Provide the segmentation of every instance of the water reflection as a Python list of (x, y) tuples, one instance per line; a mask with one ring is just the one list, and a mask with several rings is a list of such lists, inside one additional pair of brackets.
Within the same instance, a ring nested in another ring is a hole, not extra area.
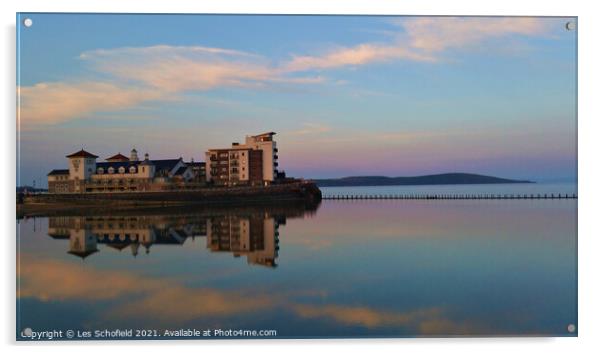
[(210, 218), (207, 221), (207, 247), (213, 252), (229, 252), (233, 253), (234, 257), (246, 256), (248, 264), (257, 264), (272, 267), (276, 267), (276, 259), (278, 256), (279, 230), (279, 225), (285, 223), (285, 217), (276, 218), (265, 215), (250, 215), (246, 216), (232, 215)]
[(196, 213), (157, 215), (83, 216), (53, 216), (48, 218), (48, 235), (55, 240), (68, 240), (68, 254), (84, 259), (99, 252), (100, 245), (120, 251), (128, 250), (134, 258), (141, 252), (151, 254), (151, 248), (184, 244), (186, 240), (204, 237), (206, 241), (206, 247), (212, 252), (221, 252), (232, 253), (233, 257), (246, 257), (248, 264), (270, 267), (276, 267), (279, 247), (279, 228), (286, 223), (286, 217), (299, 217), (307, 213), (313, 213), (318, 208), (314, 206), (290, 206), (275, 208), (254, 208), (214, 209), (210, 212), (202, 211)]
[(93, 215), (63, 215), (19, 221), (18, 328), (51, 329), (148, 328), (166, 329), (191, 328), (232, 328), (277, 329), (280, 337), (341, 337), (475, 335), (571, 335), (566, 326), (576, 323), (576, 200), (548, 201), (326, 201), (317, 209), (304, 206), (268, 206), (119, 212), (114, 211)]

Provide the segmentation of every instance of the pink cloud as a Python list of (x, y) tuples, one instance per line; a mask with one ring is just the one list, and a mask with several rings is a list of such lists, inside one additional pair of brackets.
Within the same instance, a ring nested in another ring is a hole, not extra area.
[(20, 128), (29, 128), (42, 125), (61, 123), (76, 118), (82, 118), (95, 111), (117, 110), (127, 108), (145, 101), (160, 99), (165, 95), (155, 89), (127, 87), (105, 82), (87, 82), (75, 83), (55, 82), (53, 83), (41, 83), (30, 86), (23, 86), (18, 88), (18, 94), (20, 101), (18, 112), (18, 119), (20, 123)]
[(410, 61), (433, 62), (440, 59), (441, 52), (451, 48), (462, 48), (480, 43), (491, 38), (499, 38), (514, 35), (528, 36), (545, 35), (550, 32), (552, 20), (537, 18), (476, 18), (448, 17), (424, 18), (402, 19), (393, 23), (401, 29), (390, 43), (363, 43), (349, 47), (336, 47), (319, 55), (293, 55), (291, 60), (280, 63), (272, 63), (267, 58), (251, 53), (228, 49), (197, 46), (175, 46), (163, 45), (92, 50), (83, 53), (78, 57), (96, 72), (105, 76), (105, 82), (61, 82), (39, 83), (32, 86), (21, 86), (18, 91), (21, 107), (19, 114), (21, 128), (60, 123), (86, 116), (99, 111), (116, 111), (126, 109), (147, 101), (164, 99), (185, 91), (205, 91), (223, 87), (241, 87), (256, 88), (274, 84), (308, 85), (321, 83), (327, 80), (320, 76), (302, 76), (298, 74), (311, 70), (324, 70), (382, 62), (406, 60)]
[(110, 74), (120, 79), (133, 80), (163, 90), (174, 92), (192, 90), (204, 91), (219, 87), (254, 87), (272, 82), (302, 84), (321, 83), (324, 79), (320, 77), (294, 77), (286, 76), (287, 72), (273, 67), (266, 58), (253, 54), (228, 49), (191, 46), (172, 46), (163, 45), (147, 47), (133, 47), (99, 50), (82, 53), (79, 58), (90, 63), (98, 71)]
[(396, 59), (402, 60), (423, 61), (434, 61), (435, 59), (430, 56), (414, 52), (400, 46), (389, 46), (366, 43), (354, 47), (346, 48), (340, 48), (333, 50), (322, 56), (294, 56), (292, 60), (285, 66), (285, 70), (292, 71), (298, 71), (328, 69), (351, 65), (359, 65)]
[(347, 66), (353, 66), (397, 60), (404, 60), (424, 62), (435, 62), (441, 58), (434, 53), (453, 48), (461, 48), (479, 43), (492, 38), (506, 37), (511, 35), (534, 36), (544, 35), (550, 32), (552, 23), (546, 19), (527, 17), (483, 18), (459, 17), (420, 17), (392, 21), (402, 30), (397, 33), (393, 32), (394, 40), (387, 44), (377, 43), (365, 43), (350, 47), (339, 47), (320, 55), (293, 56), (292, 60), (284, 66), (285, 70), (294, 71), (319, 70), (330, 69)]
[(412, 48), (429, 52), (436, 52), (451, 48), (459, 48), (479, 43), (488, 39), (512, 35), (533, 36), (540, 36), (549, 33), (551, 22), (546, 19), (530, 17), (420, 17), (397, 22), (400, 27), (404, 29), (407, 36), (408, 43)]

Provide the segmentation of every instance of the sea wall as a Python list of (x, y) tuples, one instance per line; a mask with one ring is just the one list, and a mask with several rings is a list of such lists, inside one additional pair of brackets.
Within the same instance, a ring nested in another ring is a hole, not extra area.
[(295, 201), (312, 204), (319, 203), (322, 198), (321, 191), (313, 182), (298, 182), (265, 186), (227, 187), (213, 187), (190, 191), (150, 192), (125, 192), (103, 193), (65, 194), (40, 194), (24, 196), (23, 203), (17, 204), (17, 215), (32, 215), (49, 214), (53, 212), (74, 209), (105, 209), (163, 207), (203, 205), (222, 205), (265, 204), (289, 201)]

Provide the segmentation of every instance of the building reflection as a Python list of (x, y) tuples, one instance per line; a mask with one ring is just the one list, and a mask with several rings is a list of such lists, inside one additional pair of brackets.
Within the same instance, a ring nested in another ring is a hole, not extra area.
[(272, 267), (276, 267), (276, 258), (278, 257), (279, 241), (279, 228), (280, 224), (284, 224), (286, 219), (283, 217), (278, 220), (267, 215), (249, 215), (245, 216), (233, 215), (227, 215), (208, 219), (207, 224), (207, 248), (214, 252), (231, 252), (235, 257), (246, 256), (248, 264), (257, 264)]
[(248, 264), (270, 267), (276, 267), (279, 247), (280, 226), (285, 224), (287, 217), (301, 217), (317, 209), (289, 208), (242, 208), (213, 210), (194, 213), (184, 213), (164, 215), (76, 216), (59, 216), (49, 217), (48, 235), (55, 239), (64, 239), (69, 241), (68, 253), (84, 259), (100, 251), (102, 247), (125, 251), (135, 257), (141, 253), (150, 254), (152, 248), (183, 245), (190, 239), (206, 237), (206, 247), (211, 253), (231, 252), (234, 258), (245, 257)]
[(48, 235), (56, 239), (69, 239), (69, 253), (79, 257), (85, 258), (97, 252), (99, 243), (120, 251), (129, 248), (132, 256), (137, 256), (142, 248), (147, 255), (154, 245), (162, 246), (167, 245), (183, 245), (188, 238), (202, 237), (206, 236), (206, 218), (175, 218), (167, 216), (101, 216), (95, 217), (85, 216), (63, 216), (61, 217), (49, 217)]

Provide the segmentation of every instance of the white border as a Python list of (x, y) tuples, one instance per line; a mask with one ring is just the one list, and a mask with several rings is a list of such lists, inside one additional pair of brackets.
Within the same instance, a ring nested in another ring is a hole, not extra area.
[[(466, 353), (505, 353), (519, 351), (554, 353), (592, 352), (598, 347), (601, 292), (600, 287), (601, 230), (597, 220), (601, 217), (597, 203), (600, 199), (601, 168), (598, 151), (602, 151), (598, 135), (601, 131), (600, 90), (595, 91), (600, 82), (600, 46), (602, 13), (596, 10), (593, 1), (578, 3), (574, 0), (548, 1), (537, 3), (520, 0), (491, 1), (445, 0), (398, 1), (390, 0), (319, 0), (285, 1), (272, 0), (238, 1), (231, 0), (195, 2), (188, 0), (90, 0), (84, 1), (54, 0), (5, 0), (0, 2), (2, 27), (2, 59), (3, 80), (0, 97), (4, 111), (2, 122), (3, 163), (0, 178), (2, 192), (3, 258), (2, 304), (4, 317), (1, 322), (2, 345), (9, 351), (78, 353), (83, 350), (96, 353), (117, 349), (133, 351), (136, 346), (149, 353), (165, 352), (166, 346), (177, 345), (178, 352), (197, 352), (205, 350), (262, 352), (274, 350), (298, 353), (314, 350), (314, 346), (325, 346), (327, 350), (343, 350), (352, 354), (375, 350), (419, 352), (459, 351)], [(579, 338), (461, 339), (407, 339), (339, 340), (201, 341), (167, 342), (119, 342), (24, 344), (14, 343), (15, 323), (15, 211), (14, 196), (15, 174), (15, 14), (19, 12), (125, 12), (172, 13), (216, 13), (367, 14), (462, 15), (524, 15), (579, 16), (579, 255)]]

